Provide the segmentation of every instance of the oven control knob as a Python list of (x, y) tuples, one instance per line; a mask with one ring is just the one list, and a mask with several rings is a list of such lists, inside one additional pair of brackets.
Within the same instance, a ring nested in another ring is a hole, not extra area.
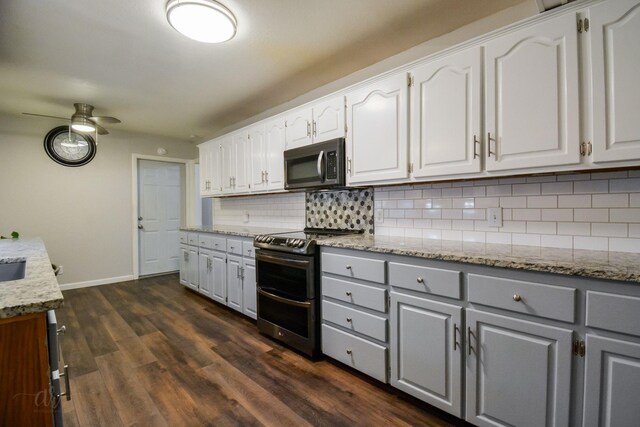
[(305, 244), (305, 242), (301, 240), (300, 240), (297, 245), (298, 248), (302, 248)]
[(260, 243), (262, 242), (261, 238), (262, 240), (262, 236), (259, 235), (255, 237), (256, 242)]
[(274, 238), (269, 236), (266, 239), (266, 243), (270, 243), (273, 242)]

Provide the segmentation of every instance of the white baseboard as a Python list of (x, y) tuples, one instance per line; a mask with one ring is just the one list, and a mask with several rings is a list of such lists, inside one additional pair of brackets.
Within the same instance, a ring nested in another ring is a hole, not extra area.
[(94, 280), (88, 281), (63, 284), (60, 285), (60, 289), (64, 291), (65, 290), (75, 289), (102, 285), (134, 280), (134, 275), (128, 275), (126, 276), (114, 277)]

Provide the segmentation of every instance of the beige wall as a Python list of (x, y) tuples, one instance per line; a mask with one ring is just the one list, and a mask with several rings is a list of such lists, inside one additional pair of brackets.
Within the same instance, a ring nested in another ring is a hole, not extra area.
[(0, 233), (4, 235), (16, 229), (25, 237), (43, 237), (52, 262), (64, 265), (64, 274), (58, 278), (61, 284), (101, 280), (133, 275), (132, 254), (132, 194), (131, 184), (132, 153), (155, 155), (160, 145), (168, 150), (167, 157), (193, 159), (197, 157), (197, 149), (189, 143), (143, 135), (119, 132), (112, 126), (112, 134), (100, 138), (96, 157), (87, 165), (77, 168), (64, 167), (50, 160), (43, 149), (43, 138), (48, 131), (59, 124), (53, 120), (0, 115)]

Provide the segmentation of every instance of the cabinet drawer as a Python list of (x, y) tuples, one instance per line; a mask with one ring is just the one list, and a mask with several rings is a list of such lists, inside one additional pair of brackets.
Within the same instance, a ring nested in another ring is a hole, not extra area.
[(363, 334), (380, 341), (387, 342), (387, 336), (386, 329), (387, 319), (358, 310), (333, 303), (326, 300), (322, 302), (322, 312), (323, 320), (325, 320), (341, 326), (347, 329)]
[(242, 255), (242, 241), (237, 239), (227, 239), (226, 242), (226, 247), (227, 253), (231, 254)]
[(322, 347), (323, 353), (382, 382), (386, 382), (387, 362), (387, 352), (385, 347), (347, 333), (341, 331), (327, 325), (322, 325)]
[(399, 263), (389, 263), (389, 282), (391, 286), (453, 298), (457, 299), (461, 299), (461, 272)]
[(188, 244), (188, 233), (183, 231), (180, 231), (179, 234), (180, 243), (183, 244)]
[(610, 331), (628, 334), (640, 337), (640, 298), (626, 295), (614, 294), (591, 291), (587, 291), (587, 298), (586, 325), (590, 327), (598, 328)]
[(572, 288), (567, 288), (556, 286), (480, 275), (470, 274), (468, 278), (468, 298), (470, 302), (476, 303), (526, 314), (568, 322), (575, 322), (575, 302), (576, 290)]
[(331, 277), (323, 276), (322, 279), (321, 289), (322, 295), (342, 301), (382, 312), (386, 312), (386, 290), (379, 288), (337, 279)]
[(255, 255), (255, 249), (253, 245), (253, 240), (249, 240), (251, 241), (243, 241), (242, 248), (242, 255), (245, 257), (254, 257)]
[(189, 245), (196, 246), (199, 244), (199, 234), (197, 233), (188, 233), (188, 242), (187, 242)]
[(201, 233), (199, 236), (199, 241), (198, 245), (202, 248), (208, 249), (212, 249), (213, 240), (213, 236), (211, 234), (205, 233)]
[(324, 253), (322, 256), (322, 271), (334, 274), (380, 283), (385, 283), (385, 261), (381, 260), (377, 260), (351, 256)]
[(223, 237), (213, 235), (211, 241), (212, 239), (212, 245), (211, 249), (217, 250), (220, 251), (226, 251), (227, 247), (227, 239)]

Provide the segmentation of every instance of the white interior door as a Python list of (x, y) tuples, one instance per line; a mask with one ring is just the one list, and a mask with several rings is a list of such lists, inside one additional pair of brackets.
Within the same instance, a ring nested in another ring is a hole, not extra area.
[(176, 163), (139, 160), (138, 167), (138, 200), (139, 214), (138, 218), (139, 238), (139, 275), (145, 275), (156, 274), (179, 270), (180, 253), (179, 240), (179, 229), (181, 221), (181, 165)]

